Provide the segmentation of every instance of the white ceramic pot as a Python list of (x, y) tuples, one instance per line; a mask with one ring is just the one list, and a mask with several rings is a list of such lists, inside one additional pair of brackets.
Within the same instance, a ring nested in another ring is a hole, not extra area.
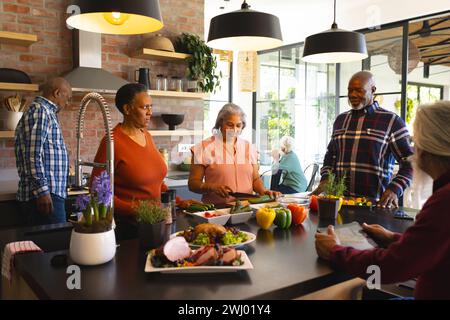
[(0, 110), (0, 130), (14, 131), (15, 130), (17, 125), (23, 114), (23, 112), (15, 112), (3, 110)]
[(72, 229), (70, 244), (70, 257), (76, 264), (83, 265), (99, 265), (110, 261), (115, 256), (116, 250), (116, 242), (114, 230), (112, 228), (110, 231), (99, 233), (79, 233)]

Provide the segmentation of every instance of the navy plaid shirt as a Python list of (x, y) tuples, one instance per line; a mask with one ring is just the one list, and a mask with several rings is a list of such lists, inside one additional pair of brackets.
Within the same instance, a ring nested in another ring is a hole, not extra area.
[[(396, 114), (383, 109), (376, 102), (360, 110), (350, 110), (339, 115), (336, 119), (333, 126), (333, 133), (324, 160), (324, 164), (321, 170), (322, 180), (326, 178), (329, 171), (334, 172), (339, 177), (346, 173), (347, 194), (353, 196), (364, 196), (379, 199), (384, 191), (389, 188), (399, 196), (403, 194), (404, 189), (410, 185), (412, 177), (412, 166), (406, 159), (413, 153), (410, 144), (410, 136), (403, 120)], [(396, 176), (392, 179), (395, 160), (399, 163), (399, 170)]]
[(54, 103), (42, 97), (36, 97), (26, 113), (21, 118), (16, 128), (15, 135), (15, 143), (16, 163), (20, 179), (17, 196), (18, 201), (27, 201), (50, 193), (65, 198), (67, 194), (68, 156), (66, 148), (56, 115), (57, 107)]

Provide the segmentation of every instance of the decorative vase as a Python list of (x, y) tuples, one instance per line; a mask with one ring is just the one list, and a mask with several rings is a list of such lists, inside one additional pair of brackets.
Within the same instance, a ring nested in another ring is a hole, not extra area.
[(169, 238), (169, 233), (168, 226), (170, 229), (170, 225), (166, 225), (165, 220), (155, 224), (148, 224), (140, 223), (138, 226), (138, 235), (141, 249), (146, 251), (150, 249), (156, 248), (160, 246), (166, 242)]
[(17, 112), (2, 110), (0, 110), (0, 130), (14, 131), (15, 130), (17, 125), (23, 114), (23, 112)]
[(73, 230), (72, 231), (70, 243), (70, 257), (76, 264), (83, 265), (97, 265), (107, 263), (114, 258), (116, 251), (116, 242), (114, 228), (108, 231), (99, 233), (80, 233)]
[(318, 202), (318, 211), (319, 221), (327, 221), (334, 222), (337, 218), (340, 201), (339, 198), (331, 198), (319, 197)]

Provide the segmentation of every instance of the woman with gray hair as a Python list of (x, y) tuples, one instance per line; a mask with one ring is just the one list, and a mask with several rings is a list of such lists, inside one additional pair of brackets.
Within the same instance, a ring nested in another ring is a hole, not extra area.
[(275, 199), (281, 193), (265, 189), (262, 181), (259, 176), (256, 150), (249, 142), (239, 137), (242, 131), (246, 126), (246, 115), (239, 106), (229, 103), (224, 105), (218, 114), (213, 131), (213, 136), (197, 144), (191, 149), (192, 155), (192, 159), (191, 168), (188, 185), (190, 190), (203, 195), (202, 201), (206, 203), (223, 204), (236, 200), (229, 194), (236, 192), (249, 194), (255, 192), (261, 195), (268, 195)]
[(363, 225), (363, 229), (375, 240), (384, 246), (370, 250), (357, 250), (353, 248), (340, 246), (337, 239), (332, 226), (329, 225), (327, 234), (316, 234), (316, 247), (318, 255), (322, 258), (330, 261), (333, 266), (355, 276), (366, 278), (370, 275), (366, 273), (367, 267), (371, 265), (377, 265), (382, 272), (381, 283), (391, 283), (404, 281), (418, 277), (413, 296), (417, 299), (450, 299), (450, 211), (450, 101), (441, 101), (433, 104), (420, 106), (417, 111), (414, 126), (414, 133), (415, 153), (412, 160), (417, 164), (418, 170), (422, 170), (433, 178), (433, 193), (417, 216), (415, 223), (402, 234), (394, 233), (385, 229), (379, 225)]
[[(289, 136), (283, 136), (280, 140), (280, 150), (282, 154), (281, 159), (272, 166), (272, 180), (276, 177), (280, 177), (279, 180), (283, 179), (277, 186), (272, 188), (284, 194), (291, 194), (301, 192), (305, 192), (307, 187), (307, 181), (304, 174), (297, 156), (293, 151), (295, 140)], [(279, 170), (283, 170), (280, 173)]]

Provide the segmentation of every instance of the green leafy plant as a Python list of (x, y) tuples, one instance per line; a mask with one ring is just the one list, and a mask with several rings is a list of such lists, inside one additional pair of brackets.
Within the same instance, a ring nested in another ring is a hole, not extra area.
[[(408, 96), (407, 100), (406, 109), (406, 123), (410, 124), (414, 113), (415, 106), (414, 101), (410, 98)], [(397, 100), (394, 104), (396, 109), (400, 114), (401, 106), (401, 100)]]
[(187, 71), (186, 75), (188, 79), (197, 81), (200, 88), (203, 92), (214, 92), (220, 85), (220, 78), (222, 77), (222, 73), (216, 74), (217, 61), (212, 53), (212, 49), (206, 45), (206, 44), (198, 35), (186, 33), (183, 33), (175, 42), (175, 51), (193, 55), (186, 59), (188, 63)]
[(153, 200), (138, 200), (137, 203), (133, 204), (133, 208), (137, 215), (137, 222), (145, 224), (156, 224), (165, 220), (167, 211), (162, 208), (159, 203)]
[(331, 197), (336, 197), (338, 198), (343, 196), (346, 190), (346, 186), (345, 182), (346, 176), (345, 172), (344, 174), (340, 179), (335, 177), (337, 176), (333, 173), (329, 173), (327, 181), (324, 187), (324, 192), (326, 196)]

